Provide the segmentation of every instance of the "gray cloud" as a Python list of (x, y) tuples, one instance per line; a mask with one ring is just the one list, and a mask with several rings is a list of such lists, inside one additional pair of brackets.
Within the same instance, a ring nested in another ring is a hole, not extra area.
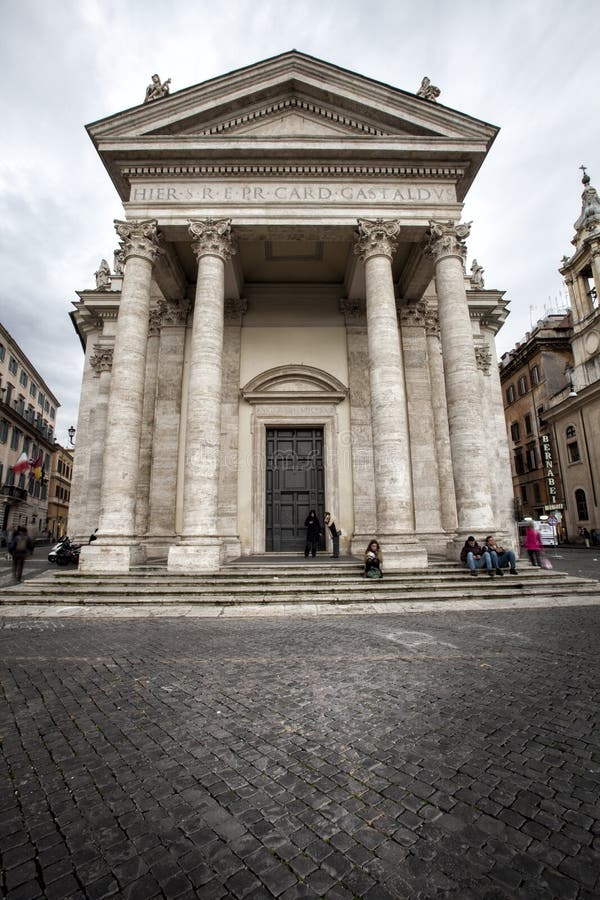
[(13, 334), (64, 406), (59, 415), (59, 436), (66, 441), (66, 428), (75, 422), (83, 355), (68, 316), (76, 290), (93, 286), (93, 274), (101, 257), (111, 259), (116, 240), (111, 222), (122, 215), (121, 204), (84, 130), (84, 124), (141, 102), (150, 75), (156, 71), (177, 90), (294, 47), (405, 90), (415, 91), (425, 73), (442, 89), (441, 103), (500, 126), (501, 132), (466, 201), (465, 218), (474, 220), (468, 251), (485, 267), (486, 286), (504, 289), (512, 312), (498, 339), (499, 352), (509, 349), (560, 294), (559, 258), (571, 249), (572, 225), (580, 211), (580, 163), (588, 164), (594, 183), (600, 188), (600, 128), (596, 103), (598, 20), (586, 4), (511, 0), (507, 3), (425, 0), (417, 5), (365, 0), (306, 0), (302, 3), (241, 1), (210, 5), (190, 0), (169, 4), (155, 0), (63, 0), (59, 3), (26, 0), (4, 9), (0, 46), (3, 62), (3, 90), (0, 99), (3, 133), (0, 161), (0, 320)]

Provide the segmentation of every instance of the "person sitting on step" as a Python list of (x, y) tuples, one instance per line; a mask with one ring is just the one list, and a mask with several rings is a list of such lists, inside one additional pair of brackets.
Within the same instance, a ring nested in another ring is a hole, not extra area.
[(519, 575), (516, 566), (516, 560), (514, 550), (506, 550), (502, 547), (498, 545), (493, 535), (488, 535), (485, 540), (484, 550), (489, 552), (497, 575), (504, 576), (502, 569), (509, 566), (511, 575)]
[(493, 577), (495, 573), (495, 566), (492, 565), (492, 560), (489, 551), (487, 551), (476, 542), (474, 536), (469, 536), (461, 550), (460, 559), (469, 569), (472, 576), (477, 576), (477, 569), (486, 567), (489, 576)]
[(369, 578), (383, 578), (383, 558), (381, 549), (377, 540), (372, 540), (367, 547), (365, 554), (365, 575)]

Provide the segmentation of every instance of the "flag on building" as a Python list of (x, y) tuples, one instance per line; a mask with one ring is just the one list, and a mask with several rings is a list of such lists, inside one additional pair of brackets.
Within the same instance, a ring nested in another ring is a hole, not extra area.
[(33, 458), (33, 456), (29, 461), (34, 476), (37, 481), (41, 480), (42, 475), (43, 453), (39, 453), (37, 457)]
[(15, 474), (19, 474), (27, 470), (30, 466), (30, 462), (25, 452), (23, 452), (17, 461), (12, 467)]

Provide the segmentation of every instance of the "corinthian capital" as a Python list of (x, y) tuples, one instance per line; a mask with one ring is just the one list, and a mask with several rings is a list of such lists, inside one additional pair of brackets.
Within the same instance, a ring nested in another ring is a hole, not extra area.
[(375, 220), (358, 219), (358, 234), (354, 248), (354, 252), (361, 257), (364, 262), (372, 256), (381, 255), (386, 256), (391, 260), (398, 244), (396, 239), (400, 231), (400, 224), (398, 220), (385, 220), (380, 218)]
[(121, 240), (120, 245), (125, 263), (130, 256), (139, 256), (153, 263), (158, 255), (163, 252), (159, 244), (159, 238), (157, 230), (157, 219), (148, 220), (114, 221), (116, 231)]
[(90, 357), (90, 365), (96, 375), (100, 375), (101, 372), (106, 371), (111, 371), (113, 359), (113, 348), (94, 346), (94, 355)]
[(429, 224), (430, 234), (427, 250), (433, 256), (436, 263), (444, 257), (457, 256), (463, 263), (466, 256), (466, 240), (470, 234), (471, 222), (465, 223), (456, 223), (452, 221), (444, 222), (438, 222), (431, 220)]
[(193, 250), (198, 259), (205, 255), (215, 255), (226, 261), (237, 252), (233, 236), (231, 232), (231, 219), (218, 219), (208, 218), (200, 220), (189, 220), (189, 232), (194, 241), (192, 245)]

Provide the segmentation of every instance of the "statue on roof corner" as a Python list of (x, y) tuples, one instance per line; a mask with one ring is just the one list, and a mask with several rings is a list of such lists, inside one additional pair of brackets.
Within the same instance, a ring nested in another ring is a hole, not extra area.
[(111, 289), (111, 274), (110, 269), (106, 260), (102, 259), (98, 269), (95, 273), (96, 285), (96, 290), (102, 290)]
[(158, 74), (153, 74), (151, 83), (147, 86), (145, 96), (144, 103), (163, 98), (169, 94), (171, 80), (170, 78), (162, 83)]
[(426, 75), (422, 80), (421, 85), (415, 96), (434, 102), (435, 102), (441, 93), (440, 89), (436, 86), (431, 84), (430, 80)]
[(483, 276), (484, 270), (478, 263), (476, 259), (473, 259), (471, 270), (470, 280), (473, 287), (477, 289), (484, 289), (484, 283)]

